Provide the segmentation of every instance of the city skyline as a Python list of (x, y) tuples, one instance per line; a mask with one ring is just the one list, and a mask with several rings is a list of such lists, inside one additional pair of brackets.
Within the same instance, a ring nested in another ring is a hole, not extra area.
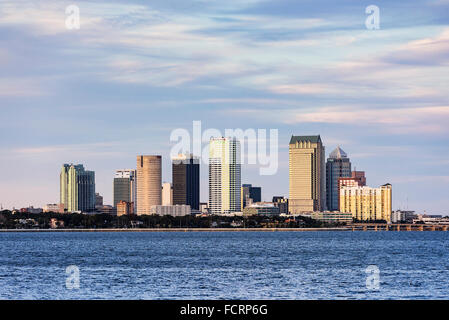
[[(137, 1), (95, 2), (79, 1), (81, 26), (79, 30), (67, 30), (64, 25), (66, 4), (43, 0), (38, 3), (23, 1), (3, 1), (0, 5), (1, 16), (0, 35), (4, 44), (0, 50), (0, 166), (3, 170), (0, 182), (0, 202), (4, 208), (38, 206), (58, 202), (59, 179), (56, 170), (63, 163), (82, 163), (96, 174), (96, 188), (104, 197), (105, 203), (113, 204), (111, 175), (118, 168), (134, 168), (137, 154), (162, 154), (162, 181), (169, 181), (172, 175), (169, 161), (170, 132), (178, 128), (190, 129), (193, 120), (201, 120), (205, 128), (279, 128), (279, 168), (277, 174), (269, 178), (260, 176), (256, 165), (242, 165), (242, 182), (262, 187), (265, 200), (271, 200), (270, 195), (288, 195), (288, 147), (284, 143), (293, 134), (320, 135), (329, 151), (340, 145), (350, 156), (354, 169), (366, 171), (370, 186), (379, 186), (389, 182), (394, 186), (393, 208), (449, 215), (449, 163), (449, 96), (447, 90), (449, 69), (449, 5), (446, 1), (408, 2), (420, 10), (410, 10), (387, 1), (380, 1), (380, 30), (366, 30), (366, 3), (321, 1), (293, 6), (288, 0), (224, 2), (155, 1), (147, 4)], [(206, 165), (200, 173), (200, 185), (208, 185), (208, 171)], [(207, 200), (207, 189), (201, 188), (201, 202)]]
[[(289, 145), (290, 151), (290, 172), (294, 168), (293, 175), (290, 173), (290, 190), (297, 194), (298, 187), (302, 192), (310, 187), (318, 193), (314, 195), (310, 194), (311, 198), (306, 201), (311, 201), (315, 204), (304, 204), (310, 208), (298, 210), (293, 209), (292, 213), (297, 214), (302, 212), (321, 211), (340, 211), (341, 207), (334, 208), (328, 203), (329, 195), (329, 183), (332, 185), (335, 178), (334, 173), (329, 181), (328, 172), (335, 164), (330, 160), (344, 160), (348, 161), (348, 167), (344, 166), (344, 171), (350, 171), (342, 175), (342, 169), (341, 164), (338, 164), (338, 170), (340, 174), (336, 180), (337, 184), (338, 204), (343, 194), (339, 190), (347, 185), (351, 189), (369, 190), (375, 192), (379, 191), (386, 186), (389, 186), (391, 190), (391, 184), (387, 183), (378, 188), (370, 187), (366, 187), (366, 179), (364, 171), (355, 171), (351, 170), (351, 163), (346, 153), (338, 145), (326, 158), (325, 146), (322, 141), (320, 135), (314, 136), (296, 136), (292, 135)], [(180, 171), (173, 175), (171, 182), (162, 182), (163, 168), (162, 164), (163, 160), (162, 156), (156, 155), (137, 156), (137, 169), (116, 169), (113, 180), (113, 203), (111, 207), (117, 208), (116, 203), (119, 199), (125, 203), (134, 204), (134, 212), (139, 212), (136, 205), (138, 185), (137, 182), (137, 177), (139, 166), (141, 178), (144, 181), (149, 179), (151, 185), (149, 188), (147, 180), (145, 187), (140, 186), (141, 198), (152, 198), (150, 205), (145, 204), (145, 209), (140, 209), (142, 213), (137, 214), (149, 214), (153, 206), (175, 205), (173, 198), (173, 181), (177, 180), (181, 183), (185, 184), (188, 180), (195, 185), (195, 188), (201, 189), (196, 176), (200, 173), (201, 157), (196, 157), (189, 152), (186, 154), (180, 154), (169, 159), (173, 168), (185, 162), (188, 166), (193, 164), (197, 167), (194, 171), (182, 179), (179, 176)], [(236, 200), (236, 203), (241, 203), (240, 211), (244, 209), (244, 204), (243, 197), (246, 192), (254, 191), (258, 193), (255, 203), (260, 201), (267, 202), (265, 198), (261, 198), (261, 187), (254, 187), (250, 184), (241, 182), (241, 176), (240, 147), (241, 141), (233, 137), (212, 137), (209, 142), (209, 163), (204, 164), (210, 167), (212, 162), (215, 166), (219, 163), (220, 167), (224, 164), (229, 168), (237, 165), (239, 167), (231, 170), (231, 172), (237, 171), (240, 188), (238, 193), (241, 198)], [(81, 181), (80, 188), (85, 188), (81, 185), (87, 182), (93, 185), (93, 189), (89, 191), (93, 198), (98, 197), (103, 201), (103, 194), (96, 192), (95, 187), (96, 183), (95, 176), (95, 171), (86, 171), (83, 164), (63, 164), (60, 174), (60, 203), (55, 205), (61, 205), (68, 211), (84, 211), (74, 207), (74, 204), (68, 206), (73, 209), (69, 209), (65, 203), (70, 202), (62, 199), (67, 197), (67, 186), (74, 188), (76, 182), (69, 182), (72, 175), (72, 180), (77, 179), (75, 172), (80, 171), (83, 175), (88, 174), (92, 176), (89, 181)], [(213, 174), (218, 169), (209, 170), (209, 191), (207, 204), (210, 205), (211, 195), (211, 186), (215, 184), (210, 179)], [(169, 203), (164, 203), (164, 193), (167, 186), (171, 188), (171, 193)], [(394, 208), (390, 191), (389, 205), (388, 209), (391, 213), (395, 210), (401, 210), (401, 208)], [(308, 183), (304, 184), (304, 179), (307, 175), (307, 180), (314, 181), (321, 180), (321, 186)], [(291, 183), (292, 177), (295, 181), (299, 178), (301, 185), (294, 186), (292, 190)], [(314, 158), (315, 165), (304, 167), (304, 163), (310, 162)], [(223, 188), (220, 183), (220, 193), (230, 188), (228, 187)], [(121, 189), (118, 195), (116, 190), (117, 184), (122, 184), (118, 187)], [(187, 204), (185, 199), (176, 204)], [(268, 195), (267, 199), (271, 197), (274, 199), (278, 197), (274, 195)], [(302, 170), (300, 175), (296, 172), (299, 167)], [(122, 180), (127, 180), (129, 185), (124, 185)], [(157, 188), (156, 180), (160, 182), (160, 188)], [(233, 209), (228, 212), (236, 212), (240, 210)], [(326, 176), (320, 179), (320, 173)], [(54, 205), (48, 203), (42, 207)], [(295, 155), (292, 151), (301, 153)], [(221, 174), (222, 170), (221, 168), (217, 171)], [(185, 168), (182, 174), (186, 175)], [(198, 204), (203, 201), (199, 198)], [(159, 201), (154, 197), (160, 197)], [(90, 202), (95, 203), (94, 198)], [(229, 182), (230, 178), (224, 179)], [(336, 192), (333, 189), (331, 193)], [(136, 200), (129, 202), (131, 199)], [(87, 200), (79, 200), (83, 202)], [(292, 196), (291, 192), (288, 193)]]

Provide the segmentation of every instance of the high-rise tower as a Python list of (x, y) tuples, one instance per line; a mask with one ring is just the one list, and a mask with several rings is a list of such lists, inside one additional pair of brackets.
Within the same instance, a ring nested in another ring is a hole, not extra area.
[(326, 208), (325, 201), (326, 201), (325, 190), (325, 149), (322, 143), (320, 136), (292, 136), (289, 145), (289, 211), (294, 214), (304, 212), (321, 211)]
[(121, 169), (116, 171), (113, 184), (113, 192), (114, 196), (113, 203), (114, 207), (117, 208), (117, 204), (122, 201), (129, 203), (133, 203), (134, 212), (136, 208), (137, 190), (137, 184), (136, 169)]
[(327, 209), (331, 211), (335, 211), (339, 210), (339, 179), (344, 178), (351, 177), (351, 164), (350, 160), (345, 152), (338, 146), (329, 156), (326, 163), (326, 199)]
[(173, 194), (173, 205), (190, 205), (191, 209), (199, 210), (200, 194), (200, 184), (199, 175), (200, 169), (199, 158), (195, 157), (192, 155), (181, 154), (172, 159), (172, 172)]
[(213, 138), (210, 140), (209, 159), (209, 203), (210, 213), (215, 214), (237, 212), (241, 211), (241, 175), (240, 142), (235, 138)]
[(60, 203), (64, 205), (64, 209), (68, 211), (68, 212), (83, 211), (87, 212), (95, 210), (95, 173), (92, 171), (88, 171), (84, 169), (83, 165), (64, 164), (61, 170), (60, 177)]
[(151, 207), (155, 205), (161, 205), (162, 201), (162, 170), (161, 155), (149, 155), (145, 156), (141, 155), (137, 157), (137, 215), (147, 215), (151, 214)]

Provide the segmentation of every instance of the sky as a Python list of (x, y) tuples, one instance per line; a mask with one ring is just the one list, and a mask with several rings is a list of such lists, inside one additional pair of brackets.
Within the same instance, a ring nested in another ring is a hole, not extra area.
[[(96, 171), (96, 189), (104, 198), (106, 204), (111, 204), (114, 170), (124, 168), (135, 168), (137, 154), (160, 154), (163, 158), (163, 181), (171, 181), (170, 151), (175, 143), (169, 140), (173, 130), (181, 128), (192, 132), (193, 121), (201, 121), (202, 129), (278, 129), (279, 147), (277, 174), (260, 176), (258, 164), (242, 165), (242, 182), (262, 187), (262, 198), (269, 201), (274, 194), (288, 196), (288, 145), (291, 135), (321, 135), (327, 155), (339, 145), (350, 157), (354, 169), (366, 171), (368, 185), (374, 187), (390, 182), (393, 186), (393, 209), (410, 209), (421, 213), (449, 215), (449, 0), (407, 1), (380, 1), (206, 0), (40, 1), (2, 0), (0, 6), (0, 202), (4, 208), (36, 206), (59, 202), (59, 172), (63, 163), (82, 163), (87, 169)], [(368, 29), (365, 24), (369, 4), (379, 7), (379, 29)], [(68, 5), (79, 7), (80, 29), (71, 29), (66, 27)], [(201, 201), (208, 201), (208, 167), (204, 163), (201, 167)]]

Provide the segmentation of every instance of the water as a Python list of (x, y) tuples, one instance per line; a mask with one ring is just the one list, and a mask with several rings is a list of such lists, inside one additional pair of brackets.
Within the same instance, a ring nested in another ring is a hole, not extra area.
[[(449, 299), (449, 232), (201, 232), (195, 233), (172, 232), (164, 233), (138, 232), (80, 233), (0, 233), (0, 299)], [(66, 268), (70, 265), (76, 265), (80, 272), (80, 288), (69, 290), (66, 286)], [(379, 267), (379, 290), (372, 290), (366, 286), (367, 274), (365, 270), (370, 264)]]

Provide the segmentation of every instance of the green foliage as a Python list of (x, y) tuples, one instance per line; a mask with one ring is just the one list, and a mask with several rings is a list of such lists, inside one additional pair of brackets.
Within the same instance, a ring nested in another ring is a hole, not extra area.
[(92, 215), (72, 213), (73, 214), (49, 213), (44, 213), (36, 214), (19, 212), (13, 215), (10, 211), (2, 211), (0, 214), (0, 229), (28, 229), (33, 228), (46, 229), (50, 228), (51, 218), (58, 219), (58, 228), (65, 228), (76, 229), (87, 228), (91, 229), (102, 228), (236, 228), (240, 227), (251, 228), (299, 228), (297, 227), (307, 228), (332, 227), (337, 225), (329, 225), (316, 220), (304, 217), (289, 218), (277, 216), (256, 216), (242, 217), (208, 216), (203, 217), (189, 216), (178, 217), (166, 216), (147, 215), (137, 216), (116, 216), (105, 214), (98, 214)]

